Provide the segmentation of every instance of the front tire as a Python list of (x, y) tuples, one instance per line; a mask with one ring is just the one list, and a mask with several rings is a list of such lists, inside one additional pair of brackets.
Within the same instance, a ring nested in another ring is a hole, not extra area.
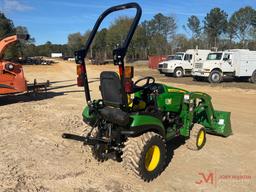
[(176, 68), (174, 71), (174, 76), (178, 78), (183, 77), (184, 73), (182, 68)]
[(213, 70), (210, 74), (208, 80), (210, 83), (219, 83), (223, 80), (222, 73), (221, 72), (217, 70)]
[(153, 132), (149, 132), (137, 137), (133, 138), (129, 138), (125, 143), (125, 148), (124, 146), (122, 158), (123, 160), (122, 164), (126, 169), (131, 170), (138, 176), (142, 179), (147, 182), (151, 181), (160, 175), (164, 169), (166, 164), (167, 148), (164, 139), (160, 135)]
[(256, 83), (256, 70), (255, 70), (250, 78), (250, 82), (252, 83)]
[(187, 141), (186, 145), (188, 149), (194, 150), (196, 150), (194, 151), (199, 150), (203, 148), (206, 142), (206, 133), (205, 129), (202, 125), (198, 124), (194, 124), (190, 132), (190, 137)]

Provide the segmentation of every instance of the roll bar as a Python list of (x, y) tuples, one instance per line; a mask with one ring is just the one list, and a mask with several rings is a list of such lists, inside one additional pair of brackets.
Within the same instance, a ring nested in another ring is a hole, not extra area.
[(113, 50), (113, 57), (114, 65), (118, 65), (122, 83), (123, 83), (124, 62), (124, 58), (126, 54), (129, 45), (136, 29), (140, 19), (141, 18), (142, 10), (140, 6), (136, 3), (134, 2), (132, 3), (123, 4), (115, 6), (114, 6), (106, 10), (100, 15), (95, 24), (93, 28), (85, 45), (85, 48), (75, 52), (76, 63), (82, 65), (83, 67), (83, 72), (82, 77), (84, 80), (84, 86), (86, 99), (87, 103), (91, 101), (88, 80), (86, 72), (85, 57), (86, 57), (93, 40), (102, 22), (105, 18), (107, 16), (111, 13), (117, 11), (134, 8), (136, 9), (136, 14), (133, 21), (132, 25), (131, 25), (125, 40), (123, 44), (119, 47), (118, 48)]

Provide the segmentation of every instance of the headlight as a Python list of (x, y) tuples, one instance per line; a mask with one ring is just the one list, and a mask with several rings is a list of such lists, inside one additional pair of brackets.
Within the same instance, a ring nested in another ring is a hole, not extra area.
[(9, 63), (5, 65), (6, 70), (12, 71), (14, 69), (14, 65), (10, 63)]
[(190, 95), (189, 94), (185, 94), (184, 97), (184, 101), (185, 103), (189, 103)]

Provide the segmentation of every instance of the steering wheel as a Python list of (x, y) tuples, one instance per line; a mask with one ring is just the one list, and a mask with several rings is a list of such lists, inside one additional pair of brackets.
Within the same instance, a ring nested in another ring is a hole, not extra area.
[[(155, 78), (151, 76), (147, 76), (145, 77), (140, 79), (135, 82), (134, 85), (135, 89), (140, 90), (146, 88), (147, 86), (155, 83)], [(140, 86), (136, 85), (140, 82), (144, 80), (146, 80), (146, 83), (144, 85)], [(150, 82), (151, 81), (153, 82)]]

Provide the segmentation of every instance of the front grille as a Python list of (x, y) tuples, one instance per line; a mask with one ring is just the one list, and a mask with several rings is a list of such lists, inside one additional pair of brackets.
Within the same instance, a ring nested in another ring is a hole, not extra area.
[(203, 63), (195, 63), (195, 68), (203, 68)]
[(163, 68), (167, 68), (168, 64), (166, 63), (164, 63), (163, 66)]
[(158, 67), (159, 68), (163, 68), (163, 64), (159, 64)]

